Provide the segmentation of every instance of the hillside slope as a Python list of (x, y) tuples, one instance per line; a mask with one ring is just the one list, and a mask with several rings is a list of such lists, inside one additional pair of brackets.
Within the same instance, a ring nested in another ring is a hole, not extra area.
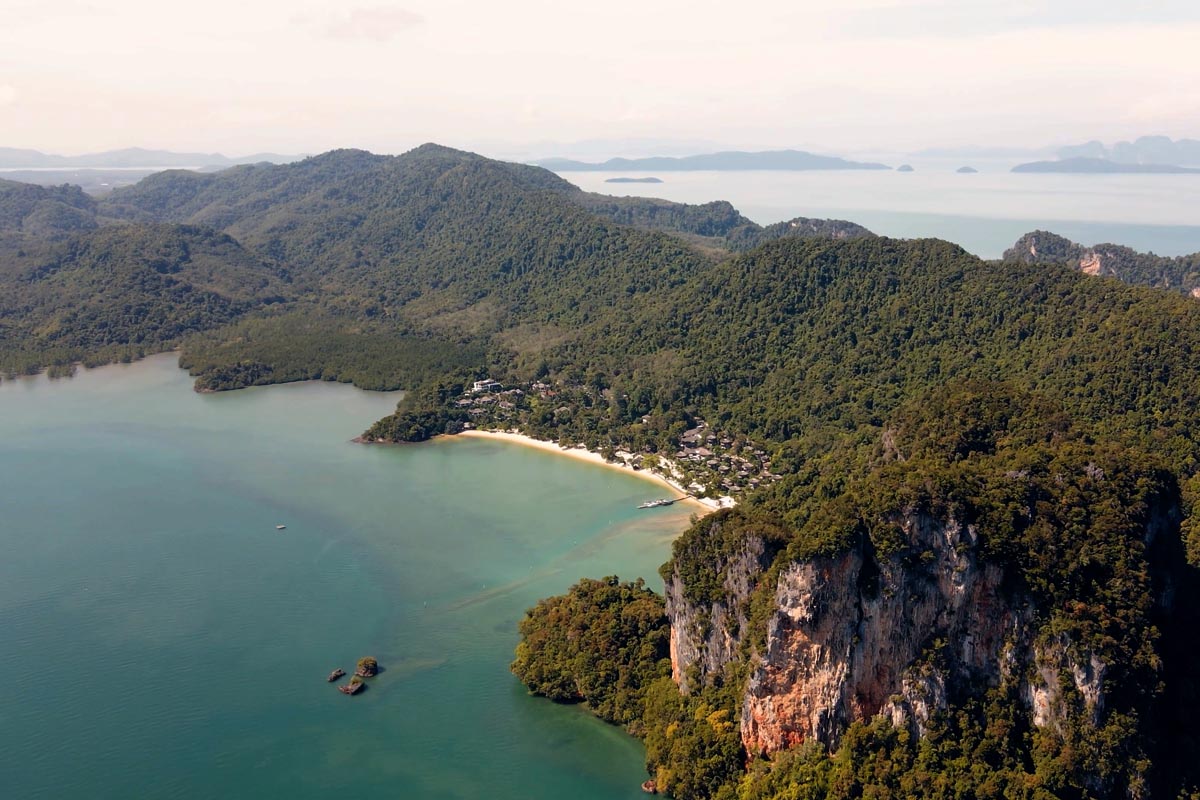
[(1071, 267), (1087, 274), (1112, 277), (1127, 283), (1170, 290), (1200, 298), (1200, 253), (1176, 257), (1158, 256), (1152, 253), (1142, 253), (1121, 245), (1103, 244), (1087, 247), (1047, 231), (1035, 231), (1024, 235), (1002, 255), (1005, 260), (1018, 260), (1033, 264), (1053, 264)]
[(250, 310), (283, 301), (291, 292), (287, 274), (249, 253), (230, 237), (202, 227), (167, 225), (110, 226), (55, 242), (32, 242), (0, 261), (0, 371), (22, 373), (46, 364), (67, 364), (76, 360), (91, 362), (133, 357), (174, 346), (186, 336), (231, 322)]

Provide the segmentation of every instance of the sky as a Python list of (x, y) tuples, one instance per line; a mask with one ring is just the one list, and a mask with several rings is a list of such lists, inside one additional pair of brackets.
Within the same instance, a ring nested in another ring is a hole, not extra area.
[(343, 146), (394, 154), (429, 140), (500, 156), (552, 156), (609, 150), (608, 155), (701, 151), (715, 147), (767, 148), (794, 147), (831, 153), (894, 152), (969, 145), (1041, 146), (1099, 139), (1108, 142), (1150, 134), (1200, 138), (1200, 3), (1195, 0), (720, 0), (608, 0), (583, 3), (566, 0), (229, 0), (0, 0), (0, 145), (71, 154), (132, 146), (241, 155), (255, 152), (312, 153)]

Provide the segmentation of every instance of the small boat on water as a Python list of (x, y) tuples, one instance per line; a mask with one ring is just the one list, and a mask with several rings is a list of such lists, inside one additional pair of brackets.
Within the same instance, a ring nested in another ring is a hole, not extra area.
[(662, 498), (656, 500), (645, 502), (638, 506), (639, 509), (646, 509), (673, 505), (677, 501), (673, 499)]
[(282, 530), (286, 529), (286, 525), (281, 524), (277, 524), (279, 525), (276, 525), (276, 530)]

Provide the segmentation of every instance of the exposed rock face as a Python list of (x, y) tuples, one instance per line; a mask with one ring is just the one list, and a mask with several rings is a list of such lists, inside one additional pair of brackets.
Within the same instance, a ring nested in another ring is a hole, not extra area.
[[(747, 628), (750, 597), (761, 575), (775, 557), (778, 547), (759, 535), (751, 535), (742, 539), (731, 551), (715, 557), (714, 572), (721, 577), (721, 596), (709, 602), (689, 598), (678, 564), (665, 583), (667, 616), (672, 620), (670, 646), (673, 677), (685, 694), (690, 690), (692, 678), (706, 685), (723, 674), (726, 665), (738, 659)], [(709, 529), (709, 536), (718, 537), (725, 522), (715, 518)]]
[[(1024, 467), (1036, 458), (985, 454), (992, 440), (977, 438), (961, 472), (928, 471), (919, 450), (903, 455), (904, 428), (880, 436), (887, 465), (847, 494), (849, 502), (835, 514), (809, 516), (796, 531), (786, 530), (758, 509), (723, 511), (695, 525), (677, 541), (665, 574), (673, 674), (682, 691), (738, 711), (737, 732), (749, 761), (809, 742), (834, 751), (852, 724), (878, 721), (907, 729), (916, 740), (932, 733), (977, 737), (1025, 764), (1051, 764), (1090, 797), (1148, 797), (1146, 786), (1170, 787), (1196, 763), (1193, 743), (1174, 734), (1195, 719), (1192, 677), (1200, 656), (1194, 632), (1200, 629), (1200, 572), (1185, 562), (1180, 485), (1150, 457), (1110, 452), (1068, 441), (1038, 452), (1053, 459), (1047, 468)], [(905, 492), (891, 494), (886, 488), (899, 475), (907, 482)], [(950, 494), (963, 486), (978, 486), (974, 494)], [(988, 417), (971, 404), (970, 419)]]
[[(776, 609), (769, 623), (767, 651), (751, 675), (743, 706), (742, 737), (748, 753), (771, 752), (810, 740), (832, 744), (851, 722), (884, 713), (898, 723), (904, 721), (920, 732), (931, 714), (947, 706), (948, 685), (995, 685), (1000, 679), (1001, 648), (1019, 640), (1028, 612), (1024, 605), (1001, 597), (1001, 569), (978, 564), (973, 553), (976, 531), (953, 520), (944, 523), (921, 513), (896, 518), (910, 546), (901, 556), (878, 558), (865, 540), (843, 556), (793, 564), (781, 574), (776, 591)], [(935, 641), (946, 643), (934, 654)]]
[(890, 697), (881, 710), (881, 714), (889, 718), (894, 728), (908, 727), (917, 737), (926, 735), (929, 719), (935, 714), (948, 709), (948, 702), (944, 674), (930, 665), (921, 665), (906, 670), (899, 693)]
[(1170, 258), (1150, 253), (1139, 253), (1128, 247), (1114, 244), (1099, 244), (1087, 247), (1046, 231), (1034, 231), (1023, 236), (1003, 254), (1003, 260), (1016, 260), (1032, 264), (1043, 263), (1067, 266), (1089, 275), (1114, 277), (1127, 283), (1177, 291), (1195, 297), (1200, 297), (1196, 284), (1200, 266), (1200, 253)]
[(1070, 652), (1069, 643), (1064, 637), (1055, 637), (1035, 650), (1031, 675), (1023, 685), (1021, 694), (1031, 713), (1034, 725), (1038, 727), (1052, 727), (1059, 732), (1066, 718), (1068, 702), (1063, 693), (1062, 676), (1069, 675), (1083, 703), (1083, 708), (1091, 724), (1097, 724), (1104, 709), (1104, 677), (1108, 667), (1090, 652), (1084, 661), (1073, 658)]
[[(1060, 732), (1070, 718), (1101, 722), (1105, 706), (1105, 682), (1108, 664), (1046, 628), (1029, 598), (1007, 586), (1002, 568), (978, 560), (976, 527), (917, 510), (893, 515), (897, 538), (891, 553), (877, 553), (866, 536), (844, 554), (792, 563), (783, 568), (774, 587), (774, 609), (768, 621), (765, 652), (752, 654), (741, 714), (741, 738), (748, 754), (772, 753), (810, 740), (832, 746), (851, 723), (880, 715), (922, 737), (932, 716), (989, 687), (1004, 687), (1026, 707), (1032, 724)], [(674, 678), (684, 692), (722, 676), (727, 664), (742, 657), (750, 597), (774, 557), (774, 544), (749, 535), (718, 558), (705, 551), (724, 582), (710, 603), (688, 600), (678, 568), (667, 580), (667, 612), (672, 622), (671, 651)], [(1155, 519), (1145, 531), (1148, 545), (1164, 521)]]
[(1085, 274), (1092, 275), (1099, 275), (1103, 274), (1103, 267), (1101, 258), (1097, 253), (1090, 251), (1083, 254), (1079, 262), (1079, 270)]

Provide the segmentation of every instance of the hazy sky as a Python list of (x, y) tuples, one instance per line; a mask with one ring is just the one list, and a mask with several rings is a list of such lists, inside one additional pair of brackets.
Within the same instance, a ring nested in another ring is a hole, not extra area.
[(1038, 145), (1151, 134), (1200, 137), (1200, 3), (1196, 0), (786, 0), (592, 0), (405, 0), (398, 2), (299, 0), (0, 0), (0, 145), (73, 153), (135, 145), (241, 154), (254, 151), (315, 152), (344, 145), (395, 153), (427, 140), (499, 153), (551, 155), (571, 149), (553, 144), (593, 139), (653, 139), (736, 146), (791, 146), (841, 152), (968, 144)]

